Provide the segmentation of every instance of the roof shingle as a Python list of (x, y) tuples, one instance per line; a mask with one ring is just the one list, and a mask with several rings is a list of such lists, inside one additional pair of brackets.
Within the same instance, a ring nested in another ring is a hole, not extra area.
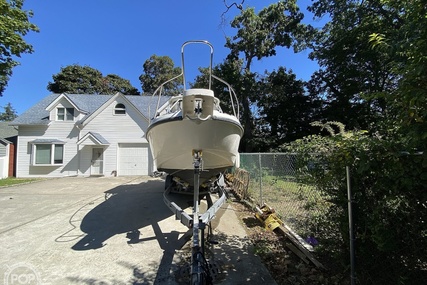
[[(45, 125), (49, 124), (49, 111), (46, 110), (46, 107), (62, 94), (50, 94), (37, 103), (9, 124), (12, 125)], [(78, 108), (87, 112), (86, 117), (89, 116), (98, 109), (114, 95), (105, 95), (83, 94), (65, 94)], [(149, 118), (149, 107), (151, 104), (151, 113), (154, 113), (157, 103), (157, 98), (152, 98), (151, 96), (131, 95), (124, 95), (143, 115)], [(161, 99), (161, 104), (165, 103), (170, 97), (164, 96)]]

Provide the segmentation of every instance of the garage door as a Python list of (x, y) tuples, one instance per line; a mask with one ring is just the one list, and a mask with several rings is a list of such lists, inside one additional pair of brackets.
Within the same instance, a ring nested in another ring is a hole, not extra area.
[(119, 144), (118, 169), (118, 175), (122, 176), (141, 175), (148, 175), (148, 167), (149, 163), (148, 156), (148, 144)]

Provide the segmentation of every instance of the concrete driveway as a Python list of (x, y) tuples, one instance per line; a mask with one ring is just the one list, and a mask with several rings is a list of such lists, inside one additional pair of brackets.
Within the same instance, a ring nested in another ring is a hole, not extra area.
[[(0, 189), (0, 284), (188, 284), (188, 264), (190, 257), (189, 242), (181, 249), (185, 241), (184, 234), (189, 230), (178, 222), (163, 202), (164, 181), (158, 178), (142, 177), (86, 178), (80, 177), (71, 177), (43, 181)], [(224, 213), (218, 226), (214, 232), (220, 243), (209, 248), (214, 266), (218, 267), (215, 284), (276, 284), (257, 257), (253, 255), (244, 230), (230, 206), (224, 206)]]

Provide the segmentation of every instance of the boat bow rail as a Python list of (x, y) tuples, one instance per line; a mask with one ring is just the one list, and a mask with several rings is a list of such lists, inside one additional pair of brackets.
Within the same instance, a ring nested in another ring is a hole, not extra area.
[[(150, 103), (149, 110), (149, 118), (150, 122), (157, 117), (169, 113), (183, 112), (182, 118), (186, 118), (194, 120), (207, 120), (213, 117), (213, 111), (215, 110), (223, 114), (223, 112), (220, 106), (220, 101), (214, 94), (212, 87), (212, 81), (213, 79), (224, 85), (228, 91), (232, 115), (239, 120), (239, 106), (237, 96), (231, 85), (222, 79), (212, 74), (213, 54), (214, 50), (212, 44), (204, 40), (192, 40), (184, 43), (181, 48), (181, 73), (178, 75), (162, 83), (153, 93), (152, 98), (157, 98), (156, 108), (154, 112), (152, 112)], [(208, 85), (206, 89), (202, 88), (194, 88), (186, 89), (184, 54), (185, 47), (190, 44), (204, 44), (210, 47), (210, 59)], [(183, 93), (172, 97), (166, 104), (161, 105), (161, 97), (164, 96), (165, 85), (171, 82), (179, 80), (181, 77), (184, 88)]]

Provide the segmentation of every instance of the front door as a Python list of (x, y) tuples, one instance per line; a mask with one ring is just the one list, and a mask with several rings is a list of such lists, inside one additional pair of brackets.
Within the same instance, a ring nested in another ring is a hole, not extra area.
[(92, 152), (91, 169), (91, 175), (102, 175), (103, 173), (103, 148), (92, 148)]

